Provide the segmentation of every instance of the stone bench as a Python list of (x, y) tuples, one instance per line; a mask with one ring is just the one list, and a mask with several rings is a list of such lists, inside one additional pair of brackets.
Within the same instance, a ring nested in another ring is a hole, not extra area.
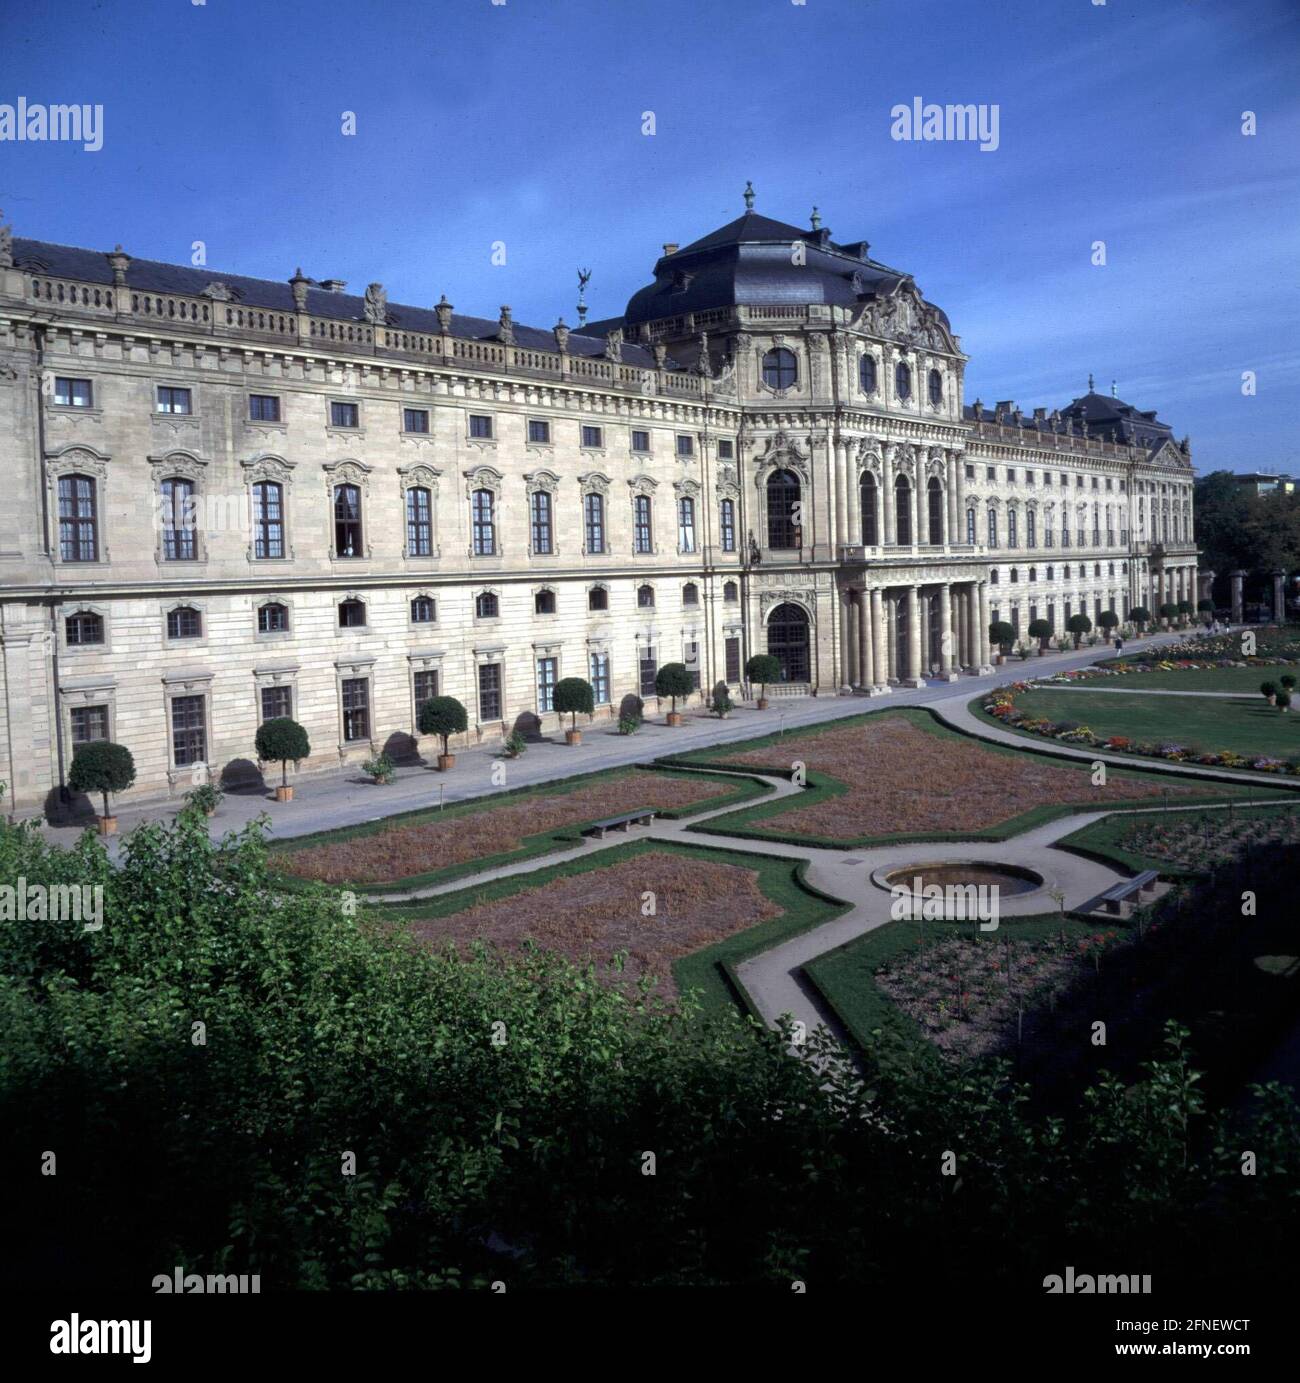
[(626, 832), (632, 824), (647, 825), (654, 819), (657, 810), (649, 808), (640, 808), (595, 821), (583, 829), (583, 834), (593, 834), (602, 839), (608, 830), (618, 829)]
[(1140, 901), (1141, 894), (1153, 891), (1159, 879), (1158, 871), (1146, 870), (1128, 880), (1123, 881), (1111, 887), (1100, 895), (1097, 901), (1111, 914), (1118, 915), (1122, 913), (1123, 904), (1128, 901)]

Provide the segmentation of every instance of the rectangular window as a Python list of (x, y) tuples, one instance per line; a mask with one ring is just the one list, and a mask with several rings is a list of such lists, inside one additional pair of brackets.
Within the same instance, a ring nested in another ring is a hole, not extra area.
[(694, 441), (693, 437), (689, 435), (679, 434), (676, 439), (676, 453), (678, 457), (690, 457), (694, 455)]
[(369, 681), (365, 678), (345, 679), (342, 683), (343, 738), (345, 742), (363, 741), (369, 739)]
[(292, 688), (288, 686), (270, 686), (261, 688), (261, 717), (263, 721), (280, 718), (290, 718), (292, 714)]
[(679, 520), (679, 551), (683, 553), (693, 553), (695, 549), (695, 533), (694, 500), (689, 497), (683, 497), (678, 500)]
[(986, 469), (986, 479), (993, 482), (996, 478), (996, 472), (995, 467), (989, 465)]
[(478, 670), (479, 696), (479, 718), (482, 723), (501, 720), (502, 708), (501, 663), (481, 664)]
[(554, 710), (554, 694), (557, 677), (557, 658), (548, 656), (537, 658), (537, 708), (540, 715)]
[(972, 462), (965, 465), (965, 478), (972, 481), (975, 477), (975, 466)]
[(413, 486), (406, 490), (407, 555), (413, 557), (430, 556), (432, 552), (431, 491), (424, 486)]
[(634, 551), (639, 554), (652, 553), (651, 498), (645, 495), (636, 495), (634, 499)]
[(654, 647), (646, 647), (639, 650), (639, 694), (644, 699), (657, 696), (655, 682), (657, 674), (657, 666), (656, 653)]
[(685, 646), (685, 652), (684, 663), (691, 677), (694, 689), (698, 690), (700, 686), (700, 672), (699, 649), (698, 642), (688, 642)]
[(1008, 483), (1014, 483), (1016, 478), (1016, 471), (1014, 467), (1008, 467), (1006, 478)]
[(539, 490), (533, 492), (530, 499), (531, 543), (533, 554), (550, 554), (553, 550), (552, 512), (552, 497), (548, 491)]
[(583, 425), (581, 429), (581, 446), (585, 448), (601, 448), (603, 444), (603, 435), (601, 427)]
[(162, 550), (164, 561), (195, 560), (197, 556), (197, 536), (195, 530), (195, 505), (194, 486), (190, 481), (179, 478), (163, 480), (160, 490), (163, 527), (162, 538)]
[(650, 435), (648, 431), (633, 429), (631, 433), (631, 451), (639, 453), (648, 453), (650, 449)]
[(353, 403), (333, 401), (330, 406), (331, 426), (336, 428), (355, 429), (359, 427), (359, 405)]
[(589, 671), (594, 703), (598, 705), (605, 705), (610, 703), (609, 655), (603, 652), (591, 652), (589, 662)]
[(161, 413), (189, 415), (192, 411), (191, 404), (191, 391), (187, 388), (182, 388), (167, 386), (159, 386), (157, 390), (156, 411)]
[(59, 406), (89, 408), (93, 406), (93, 388), (90, 379), (60, 377), (56, 377), (54, 401)]
[(725, 497), (721, 502), (720, 511), (720, 534), (722, 551), (729, 553), (736, 551), (735, 521), (735, 509), (734, 500)]
[(469, 437), (479, 439), (493, 439), (493, 418), (488, 415), (469, 415)]
[(741, 679), (741, 639), (737, 636), (728, 636), (725, 641), (725, 669), (726, 681), (730, 684), (739, 683)]
[(97, 559), (97, 528), (95, 482), (88, 476), (74, 474), (60, 477), (58, 483), (60, 550), (61, 559), (65, 562), (91, 562)]
[(249, 415), (250, 421), (266, 422), (274, 422), (278, 423), (281, 419), (280, 400), (278, 396), (257, 394), (250, 394), (249, 399)]
[(257, 482), (253, 487), (254, 556), (259, 559), (282, 558), (284, 554), (283, 499), (282, 487), (275, 482)]
[(495, 544), (494, 496), (491, 491), (484, 489), (474, 491), (472, 498), (472, 551), (475, 556), (495, 555)]
[(719, 459), (725, 460), (734, 458), (734, 444), (732, 440), (728, 439), (720, 439), (718, 445), (718, 451)]
[(417, 711), (426, 702), (439, 695), (439, 672), (435, 670), (421, 670), (414, 673), (414, 694)]
[(174, 765), (180, 767), (206, 761), (205, 712), (203, 695), (175, 696), (171, 702), (171, 718), (173, 757)]
[(70, 711), (72, 745), (108, 740), (108, 705), (74, 706)]
[(605, 552), (605, 539), (603, 523), (604, 513), (604, 501), (601, 495), (589, 492), (584, 498), (585, 535), (586, 541), (585, 551), (589, 554), (601, 554)]
[(550, 425), (548, 420), (530, 419), (528, 423), (528, 442), (534, 444), (550, 444)]
[(403, 430), (408, 433), (429, 434), (429, 411), (421, 409), (405, 408), (403, 412)]

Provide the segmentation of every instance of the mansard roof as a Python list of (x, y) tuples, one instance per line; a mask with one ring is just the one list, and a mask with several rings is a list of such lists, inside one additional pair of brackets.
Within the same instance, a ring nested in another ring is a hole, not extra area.
[(1172, 428), (1158, 420), (1156, 410), (1142, 411), (1116, 398), (1090, 391), (1059, 410), (1054, 410), (1049, 417), (1043, 409), (1037, 417), (1016, 409), (1011, 401), (1003, 401), (992, 411), (978, 404), (964, 406), (964, 417), (969, 421), (995, 421), (1005, 427), (1019, 427), (1028, 432), (1044, 431), (1069, 433), (1124, 445), (1146, 447), (1152, 457), (1167, 443), (1173, 442)]
[[(128, 287), (141, 292), (202, 296), (213, 283), (222, 283), (237, 304), (293, 314), (296, 308), (290, 283), (232, 274), (208, 267), (196, 267), (132, 258), (126, 275)], [(112, 286), (114, 276), (105, 252), (18, 237), (12, 239), (15, 268), (52, 277)], [(307, 290), (307, 310), (312, 316), (359, 322), (365, 321), (365, 297), (310, 285)], [(403, 330), (436, 335), (441, 332), (434, 309), (388, 302), (388, 325)], [(483, 340), (497, 339), (499, 321), (455, 313), (452, 318), (450, 335), (464, 339)], [(555, 351), (554, 332), (515, 323), (514, 344), (528, 348)], [(604, 355), (606, 342), (603, 337), (585, 334), (572, 327), (567, 346), (571, 354), (590, 357)], [(654, 368), (653, 351), (627, 341), (622, 346), (623, 363)]]
[[(873, 299), (887, 296), (912, 279), (908, 274), (871, 258), (867, 241), (839, 244), (819, 225), (803, 228), (747, 210), (745, 214), (688, 244), (660, 257), (654, 265), (654, 282), (633, 294), (622, 319), (611, 319), (632, 328), (649, 321), (737, 305), (828, 305), (854, 308)], [(791, 253), (795, 243), (803, 244), (799, 263)], [(945, 327), (951, 329), (945, 313), (935, 308)]]

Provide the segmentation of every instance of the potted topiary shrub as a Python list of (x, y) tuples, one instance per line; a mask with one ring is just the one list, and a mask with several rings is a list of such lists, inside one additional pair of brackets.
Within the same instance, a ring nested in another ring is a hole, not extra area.
[(311, 754), (308, 736), (302, 726), (288, 716), (265, 720), (258, 728), (255, 739), (255, 750), (261, 762), (280, 762), (282, 766), (282, 783), (275, 788), (275, 801), (280, 802), (292, 801), (294, 789), (287, 784), (287, 762), (291, 760), (297, 764)]
[(594, 693), (591, 683), (584, 679), (574, 677), (560, 680), (555, 687), (554, 698), (554, 708), (559, 714), (571, 714), (571, 726), (565, 733), (566, 743), (571, 746), (581, 745), (581, 733), (576, 726), (576, 715), (580, 712), (591, 716), (594, 711)]
[(1276, 695), (1276, 706), (1284, 712), (1288, 712), (1292, 703), (1292, 696), (1290, 692), (1286, 690), (1279, 690)]
[(1066, 623), (1066, 628), (1073, 637), (1075, 650), (1080, 647), (1082, 637), (1090, 632), (1092, 628), (1092, 620), (1086, 615), (1079, 612), (1069, 617)]
[(999, 665), (1003, 662), (1015, 639), (1015, 631), (1010, 623), (1003, 621), (995, 621), (989, 625), (989, 637), (991, 644), (995, 645), (998, 651), (995, 655), (995, 660)]
[(1185, 627), (1188, 619), (1194, 612), (1193, 604), (1189, 601), (1185, 600), (1181, 600), (1176, 603), (1176, 610), (1180, 627)]
[(733, 705), (728, 687), (725, 682), (721, 681), (714, 686), (711, 696), (711, 711), (720, 718), (727, 718), (733, 709)]
[(1178, 615), (1178, 608), (1177, 604), (1170, 602), (1164, 602), (1159, 608), (1158, 612), (1161, 618), (1164, 622), (1164, 626), (1167, 630)]
[(760, 683), (760, 694), (756, 702), (758, 710), (767, 710), (769, 703), (766, 694), (766, 685), (780, 681), (781, 675), (781, 664), (775, 656), (770, 654), (756, 654), (748, 660), (745, 669), (747, 680)]
[(1112, 610), (1102, 610), (1098, 617), (1098, 624), (1108, 638), (1113, 640), (1114, 632), (1119, 623), (1119, 616)]
[(97, 817), (100, 835), (110, 835), (117, 832), (117, 818), (110, 813), (109, 794), (124, 791), (134, 783), (135, 769), (132, 755), (127, 747), (105, 740), (80, 744), (75, 748), (67, 784), (73, 792), (99, 792), (102, 796), (104, 811)]
[(1270, 680), (1266, 680), (1260, 684), (1260, 692), (1271, 706), (1276, 704), (1276, 698), (1279, 690), (1277, 684)]
[(1203, 615), (1203, 623), (1207, 626), (1211, 625), (1214, 608), (1214, 603), (1212, 599), (1204, 598), (1197, 602), (1197, 611)]
[(1047, 646), (1052, 634), (1052, 626), (1047, 620), (1039, 618), (1030, 622), (1027, 631), (1030, 637), (1039, 640), (1039, 656), (1043, 656), (1047, 651)]
[(667, 716), (667, 724), (671, 727), (681, 726), (683, 718), (676, 710), (676, 701), (678, 697), (686, 697), (695, 689), (694, 680), (684, 663), (667, 663), (658, 669), (655, 682), (656, 692), (660, 697), (670, 697), (671, 709)]
[(503, 746), (506, 757), (513, 759), (519, 757), (526, 752), (527, 745), (524, 737), (520, 731), (514, 730), (504, 741)]
[(185, 808), (200, 812), (207, 817), (212, 817), (224, 795), (215, 785), (209, 782), (199, 785), (185, 795)]
[(381, 752), (365, 761), (362, 765), (362, 770), (370, 776), (376, 785), (385, 785), (389, 783), (393, 776), (395, 765), (391, 757), (385, 752)]
[(1144, 633), (1146, 625), (1151, 621), (1151, 615), (1149, 609), (1143, 606), (1135, 606), (1130, 611), (1130, 618), (1140, 633)]
[(467, 730), (468, 720), (466, 708), (456, 698), (448, 696), (437, 696), (421, 704), (418, 711), (417, 724), (420, 734), (436, 734), (442, 739), (442, 751), (438, 757), (438, 769), (444, 773), (454, 767), (455, 757), (449, 750), (450, 735), (463, 733)]
[(1297, 684), (1297, 679), (1295, 675), (1291, 674), (1284, 674), (1279, 679), (1279, 684), (1280, 688), (1289, 692), (1293, 693)]

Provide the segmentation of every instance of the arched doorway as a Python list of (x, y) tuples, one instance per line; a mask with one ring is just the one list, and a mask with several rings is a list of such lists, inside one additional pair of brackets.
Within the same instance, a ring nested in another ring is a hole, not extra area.
[(810, 623), (808, 613), (800, 606), (790, 603), (785, 603), (774, 609), (767, 623), (767, 651), (776, 657), (782, 668), (782, 682), (805, 683), (811, 681), (810, 648)]

